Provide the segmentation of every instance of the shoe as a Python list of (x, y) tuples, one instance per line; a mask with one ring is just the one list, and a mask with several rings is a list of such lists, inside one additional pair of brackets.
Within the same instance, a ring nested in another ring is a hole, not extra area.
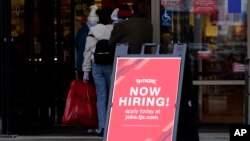
[(104, 128), (100, 129), (102, 130), (96, 129), (96, 134), (97, 132), (98, 136), (103, 137), (104, 133)]
[(98, 136), (103, 137), (104, 135), (104, 129), (102, 129), (100, 133), (99, 132)]
[(96, 132), (95, 129), (89, 129), (88, 128), (87, 133), (95, 133)]

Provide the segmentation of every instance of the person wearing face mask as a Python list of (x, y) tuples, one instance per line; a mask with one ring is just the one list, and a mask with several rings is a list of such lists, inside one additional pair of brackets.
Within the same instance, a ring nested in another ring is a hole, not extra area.
[(95, 5), (93, 5), (89, 7), (89, 9), (90, 11), (88, 15), (87, 20), (80, 28), (77, 32), (76, 37), (76, 79), (78, 79), (82, 80), (83, 76), (82, 65), (84, 59), (83, 54), (83, 53), (85, 49), (86, 39), (88, 35), (90, 27), (94, 26), (99, 22), (99, 18), (96, 13), (96, 12), (98, 9), (99, 8)]

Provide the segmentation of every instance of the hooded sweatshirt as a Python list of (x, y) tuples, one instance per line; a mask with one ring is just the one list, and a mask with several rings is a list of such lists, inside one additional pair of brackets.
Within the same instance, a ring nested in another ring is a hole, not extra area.
[(89, 26), (93, 26), (97, 24), (99, 20), (99, 18), (96, 13), (96, 12), (98, 8), (96, 5), (92, 5), (91, 7), (90, 5), (90, 12), (87, 18), (87, 23)]
[(88, 36), (87, 39), (84, 54), (83, 52), (84, 59), (83, 66), (82, 64), (82, 69), (84, 72), (84, 80), (89, 80), (89, 72), (90, 72), (92, 67), (91, 65), (94, 61), (94, 53), (96, 48), (96, 44), (98, 40), (106, 39), (109, 40), (111, 35), (111, 31), (113, 30), (113, 25), (111, 24), (106, 25), (100, 24), (98, 24), (90, 28), (89, 35), (94, 35), (92, 36)]
[(77, 53), (76, 64), (76, 70), (78, 71), (82, 71), (82, 66), (84, 58), (83, 57), (83, 53), (85, 49), (86, 39), (87, 36), (89, 32), (89, 28), (97, 24), (99, 20), (97, 13), (96, 15), (96, 10), (99, 8), (95, 5), (91, 5), (93, 6), (90, 6), (90, 12), (87, 19), (86, 23), (84, 23), (78, 31), (76, 35), (76, 49)]

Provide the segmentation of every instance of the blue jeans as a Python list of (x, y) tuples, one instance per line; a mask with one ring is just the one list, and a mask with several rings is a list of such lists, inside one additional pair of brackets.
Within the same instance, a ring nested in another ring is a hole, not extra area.
[(105, 127), (106, 116), (107, 110), (107, 106), (109, 91), (111, 83), (111, 77), (112, 73), (113, 65), (101, 65), (93, 63), (92, 66), (92, 74), (93, 76), (96, 89), (97, 99), (97, 106), (98, 118), (99, 130), (100, 130)]

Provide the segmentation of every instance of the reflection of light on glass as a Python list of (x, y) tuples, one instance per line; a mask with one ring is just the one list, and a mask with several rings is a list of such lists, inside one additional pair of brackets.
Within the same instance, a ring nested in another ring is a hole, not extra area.
[(30, 59), (29, 57), (28, 61), (32, 61), (31, 57)]
[(16, 15), (19, 16), (20, 7), (19, 6), (19, 1), (16, 6)]
[(51, 117), (51, 107), (49, 107), (48, 110), (48, 116)]
[(37, 60), (39, 59), (34, 59), (35, 62), (39, 61)]
[(243, 12), (247, 12), (247, 0), (243, 0), (241, 3), (242, 11)]
[(54, 57), (54, 61), (57, 61), (58, 60), (57, 57)]
[(16, 15), (19, 16), (19, 8), (20, 10), (19, 5), (20, 4), (16, 5)]
[(39, 58), (39, 62), (43, 61), (42, 60), (42, 58)]

